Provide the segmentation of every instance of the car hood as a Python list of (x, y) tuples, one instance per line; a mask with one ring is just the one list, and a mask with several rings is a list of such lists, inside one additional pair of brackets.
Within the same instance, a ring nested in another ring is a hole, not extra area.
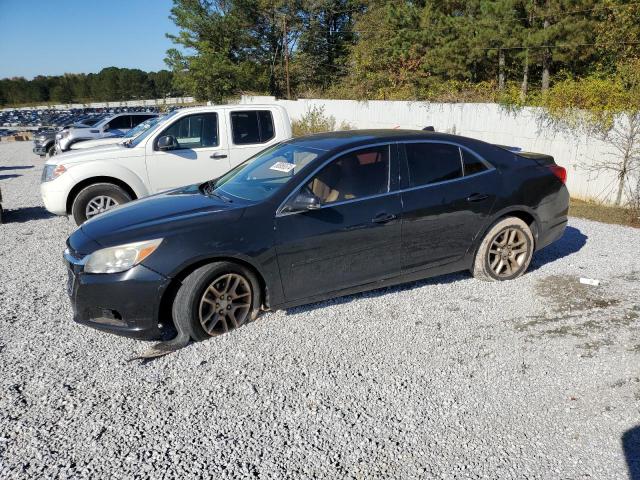
[(66, 165), (89, 161), (104, 160), (145, 155), (142, 149), (129, 148), (119, 143), (104, 145), (83, 149), (66, 151), (49, 159), (46, 163), (50, 165), (64, 164)]
[(99, 148), (103, 149), (106, 147), (125, 141), (126, 140), (121, 137), (112, 136), (114, 137), (107, 137), (91, 140), (82, 141), (72, 145), (70, 148), (72, 150), (82, 150), (90, 148)]
[(126, 204), (99, 215), (80, 226), (83, 233), (104, 247), (155, 238), (162, 238), (177, 234), (185, 229), (190, 229), (205, 222), (220, 220), (222, 222), (234, 221), (240, 218), (246, 204), (242, 202), (224, 200), (218, 197), (203, 194), (197, 184), (151, 196)]

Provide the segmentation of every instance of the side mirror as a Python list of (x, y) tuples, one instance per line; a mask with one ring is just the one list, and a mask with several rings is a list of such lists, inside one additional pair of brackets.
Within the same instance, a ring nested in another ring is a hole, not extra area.
[(321, 205), (319, 198), (311, 192), (306, 189), (301, 191), (295, 196), (293, 200), (289, 202), (288, 206), (290, 211), (294, 211), (311, 210), (319, 209)]
[(103, 131), (105, 131), (109, 130), (110, 126), (109, 124), (105, 124), (103, 128)]
[(178, 143), (175, 137), (170, 135), (166, 135), (168, 136), (163, 136), (159, 138), (157, 142), (157, 146), (158, 150), (165, 151), (174, 149), (178, 148)]

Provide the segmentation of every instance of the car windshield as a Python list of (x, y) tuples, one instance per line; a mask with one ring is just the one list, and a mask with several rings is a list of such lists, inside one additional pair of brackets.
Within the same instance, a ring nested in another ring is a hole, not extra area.
[(224, 196), (228, 195), (251, 201), (260, 201), (272, 195), (285, 185), (291, 178), (310, 162), (326, 151), (302, 145), (283, 143), (264, 150), (227, 173), (215, 182), (209, 190), (213, 193)]
[(146, 123), (154, 119), (154, 123), (147, 128), (142, 131), (138, 136), (133, 138), (124, 144), (130, 147), (135, 147), (146, 138), (154, 131), (157, 129), (153, 127), (156, 127), (163, 124), (177, 114), (179, 110), (174, 110), (174, 111), (161, 116), (142, 123)]
[(142, 133), (148, 129), (149, 129), (158, 123), (162, 117), (153, 117), (149, 119), (144, 121), (138, 125), (127, 132), (122, 138), (135, 138)]

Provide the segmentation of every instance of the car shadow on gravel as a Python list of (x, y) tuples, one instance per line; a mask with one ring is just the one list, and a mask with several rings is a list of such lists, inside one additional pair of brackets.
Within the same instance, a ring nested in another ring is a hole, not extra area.
[(16, 178), (21, 176), (23, 175), (17, 174), (8, 174), (6, 175), (0, 175), (0, 180), (4, 180), (12, 178)]
[(543, 266), (577, 252), (583, 248), (588, 238), (578, 229), (574, 227), (568, 226), (560, 239), (535, 254), (532, 260), (529, 272), (534, 271)]
[(337, 297), (331, 299), (292, 308), (284, 310), (288, 315), (297, 313), (310, 311), (332, 305), (339, 305), (347, 303), (360, 298), (373, 298), (404, 291), (408, 291), (430, 285), (448, 284), (470, 278), (471, 274), (467, 271), (456, 272), (456, 273), (441, 275), (426, 279), (388, 287), (384, 287), (377, 289), (349, 295)]
[(624, 454), (627, 465), (630, 480), (640, 480), (640, 425), (629, 430), (623, 434), (621, 441)]
[(0, 171), (9, 170), (15, 170), (30, 169), (34, 167), (34, 165), (29, 165), (25, 166), (0, 166)]
[(55, 216), (42, 207), (26, 207), (22, 208), (5, 210), (3, 220), (4, 223), (22, 223), (34, 220), (43, 220), (53, 218)]

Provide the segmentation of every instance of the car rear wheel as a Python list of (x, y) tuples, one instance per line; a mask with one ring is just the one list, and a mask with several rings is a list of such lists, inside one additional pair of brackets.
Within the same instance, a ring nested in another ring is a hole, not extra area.
[(494, 224), (484, 237), (476, 254), (472, 272), (475, 278), (488, 281), (497, 281), (510, 280), (521, 276), (527, 269), (531, 261), (534, 249), (534, 239), (530, 228), (524, 221), (516, 217), (506, 217)]
[(77, 225), (80, 225), (94, 216), (109, 210), (117, 206), (131, 201), (132, 199), (128, 193), (123, 189), (116, 185), (108, 183), (97, 183), (88, 186), (81, 190), (74, 199), (71, 210), (72, 215)]
[(256, 318), (260, 310), (261, 303), (259, 282), (253, 273), (240, 265), (229, 262), (215, 262), (199, 268), (185, 278), (174, 299), (172, 310), (173, 319), (178, 330), (186, 332), (193, 340), (198, 341), (229, 332)]

